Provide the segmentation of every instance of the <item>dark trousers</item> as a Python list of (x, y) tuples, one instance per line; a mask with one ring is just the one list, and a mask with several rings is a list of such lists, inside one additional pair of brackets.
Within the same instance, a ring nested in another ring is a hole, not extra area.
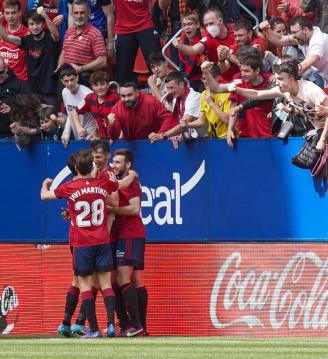
[(117, 66), (117, 73), (118, 81), (120, 82), (128, 80), (135, 80), (135, 77), (133, 73), (133, 69), (138, 49), (140, 47), (144, 57), (146, 61), (148, 57), (152, 52), (160, 52), (161, 50), (158, 33), (152, 28), (133, 33), (117, 35), (115, 46), (116, 50)]

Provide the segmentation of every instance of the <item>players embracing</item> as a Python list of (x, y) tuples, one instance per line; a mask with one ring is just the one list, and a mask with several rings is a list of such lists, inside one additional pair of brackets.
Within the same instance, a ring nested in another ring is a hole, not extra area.
[[(131, 168), (134, 155), (128, 150), (121, 150), (113, 159), (113, 174), (108, 165), (109, 155), (109, 145), (102, 140), (92, 144), (92, 150), (80, 150), (75, 156), (77, 176), (53, 190), (49, 189), (52, 182), (49, 178), (43, 181), (41, 192), (41, 199), (46, 200), (64, 198), (68, 201), (70, 218), (74, 227), (74, 237), (72, 241), (73, 253), (73, 268), (79, 279), (79, 285), (82, 296), (82, 305), (86, 313), (90, 328), (83, 338), (97, 338), (102, 336), (98, 326), (95, 307), (95, 297), (92, 293), (95, 273), (103, 297), (107, 315), (107, 325), (106, 334), (110, 337), (115, 336), (114, 319), (115, 298), (111, 283), (113, 280), (116, 297), (116, 309), (121, 329), (119, 336), (129, 336), (146, 335), (147, 291), (141, 281), (139, 271), (143, 269), (144, 265), (145, 229), (140, 216), (141, 196), (141, 187)], [(108, 201), (109, 195), (117, 195), (118, 188), (120, 197), (118, 209)], [(114, 265), (116, 261), (117, 275), (111, 275)], [(115, 215), (114, 230), (109, 234), (114, 215)], [(113, 246), (113, 238), (118, 239)], [(114, 178), (117, 174), (118, 181)]]

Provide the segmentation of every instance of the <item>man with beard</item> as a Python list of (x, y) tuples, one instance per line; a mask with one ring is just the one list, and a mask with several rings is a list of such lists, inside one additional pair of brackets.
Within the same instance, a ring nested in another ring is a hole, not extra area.
[(235, 42), (231, 48), (227, 46), (221, 45), (218, 48), (218, 64), (221, 73), (220, 78), (220, 82), (226, 83), (231, 81), (234, 75), (239, 72), (237, 53), (245, 46), (249, 47), (250, 46), (258, 49), (261, 55), (263, 55), (265, 51), (265, 43), (263, 38), (257, 37), (252, 24), (248, 19), (240, 18), (234, 25), (234, 36)]
[[(115, 291), (117, 303), (122, 301), (123, 307), (121, 311), (126, 308), (129, 317), (118, 312), (118, 316), (122, 332), (118, 335), (127, 337), (143, 335), (147, 335), (146, 328), (146, 320), (148, 296), (147, 290), (141, 280), (140, 271), (144, 269), (144, 255), (146, 231), (140, 215), (142, 193), (140, 184), (136, 176), (134, 180), (130, 185), (119, 190), (119, 207), (109, 207), (109, 212), (115, 215), (115, 220), (113, 226), (114, 237), (116, 238), (114, 255), (117, 273), (116, 277), (117, 287)], [(124, 148), (115, 151), (113, 156), (112, 165), (112, 169), (118, 180), (122, 180), (128, 176), (133, 163), (133, 153), (129, 150)]]
[(154, 96), (147, 94), (138, 91), (136, 82), (124, 82), (120, 88), (120, 101), (117, 102), (108, 116), (110, 127), (108, 132), (110, 139), (115, 140), (119, 138), (122, 133), (124, 139), (147, 139), (150, 133), (162, 133), (172, 127), (176, 124), (172, 118), (171, 113)]
[[(26, 52), (27, 60), (27, 67), (28, 81), (32, 88), (32, 91), (40, 96), (41, 101), (46, 104), (53, 106), (58, 113), (59, 109), (57, 94), (57, 85), (52, 76), (56, 66), (59, 50), (59, 34), (57, 29), (45, 12), (43, 7), (39, 7), (36, 11), (29, 12), (26, 17), (30, 34), (22, 37), (8, 34), (0, 21), (0, 36), (6, 41), (18, 46)], [(46, 23), (49, 30), (44, 29)]]
[(79, 75), (80, 83), (86, 86), (89, 86), (89, 78), (91, 73), (105, 68), (107, 63), (106, 56), (106, 49), (104, 39), (100, 31), (95, 27), (89, 23), (89, 12), (88, 3), (83, 0), (74, 0), (72, 7), (72, 14), (75, 25), (67, 30), (65, 34), (62, 51), (58, 63), (58, 67), (65, 63), (70, 63)]

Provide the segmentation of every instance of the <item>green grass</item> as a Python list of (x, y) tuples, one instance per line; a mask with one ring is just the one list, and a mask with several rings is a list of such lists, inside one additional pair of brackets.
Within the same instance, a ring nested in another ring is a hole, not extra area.
[(302, 359), (314, 359), (328, 358), (328, 339), (305, 339), (301, 338), (295, 339), (260, 339), (213, 337), (153, 337), (131, 338), (98, 339), (94, 340), (47, 338), (29, 338), (21, 339), (6, 337), (0, 337), (0, 358), (12, 359), (29, 358), (33, 359), (66, 358), (90, 359), (95, 358), (108, 359), (123, 359), (127, 358), (136, 359), (174, 359), (186, 358), (233, 359), (270, 359), (274, 358), (285, 359), (293, 358)]

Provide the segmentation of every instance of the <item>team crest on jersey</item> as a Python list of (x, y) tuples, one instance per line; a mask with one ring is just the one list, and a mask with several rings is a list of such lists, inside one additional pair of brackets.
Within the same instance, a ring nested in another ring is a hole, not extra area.
[(199, 41), (202, 42), (206, 42), (207, 41), (207, 37), (206, 36), (204, 37)]

